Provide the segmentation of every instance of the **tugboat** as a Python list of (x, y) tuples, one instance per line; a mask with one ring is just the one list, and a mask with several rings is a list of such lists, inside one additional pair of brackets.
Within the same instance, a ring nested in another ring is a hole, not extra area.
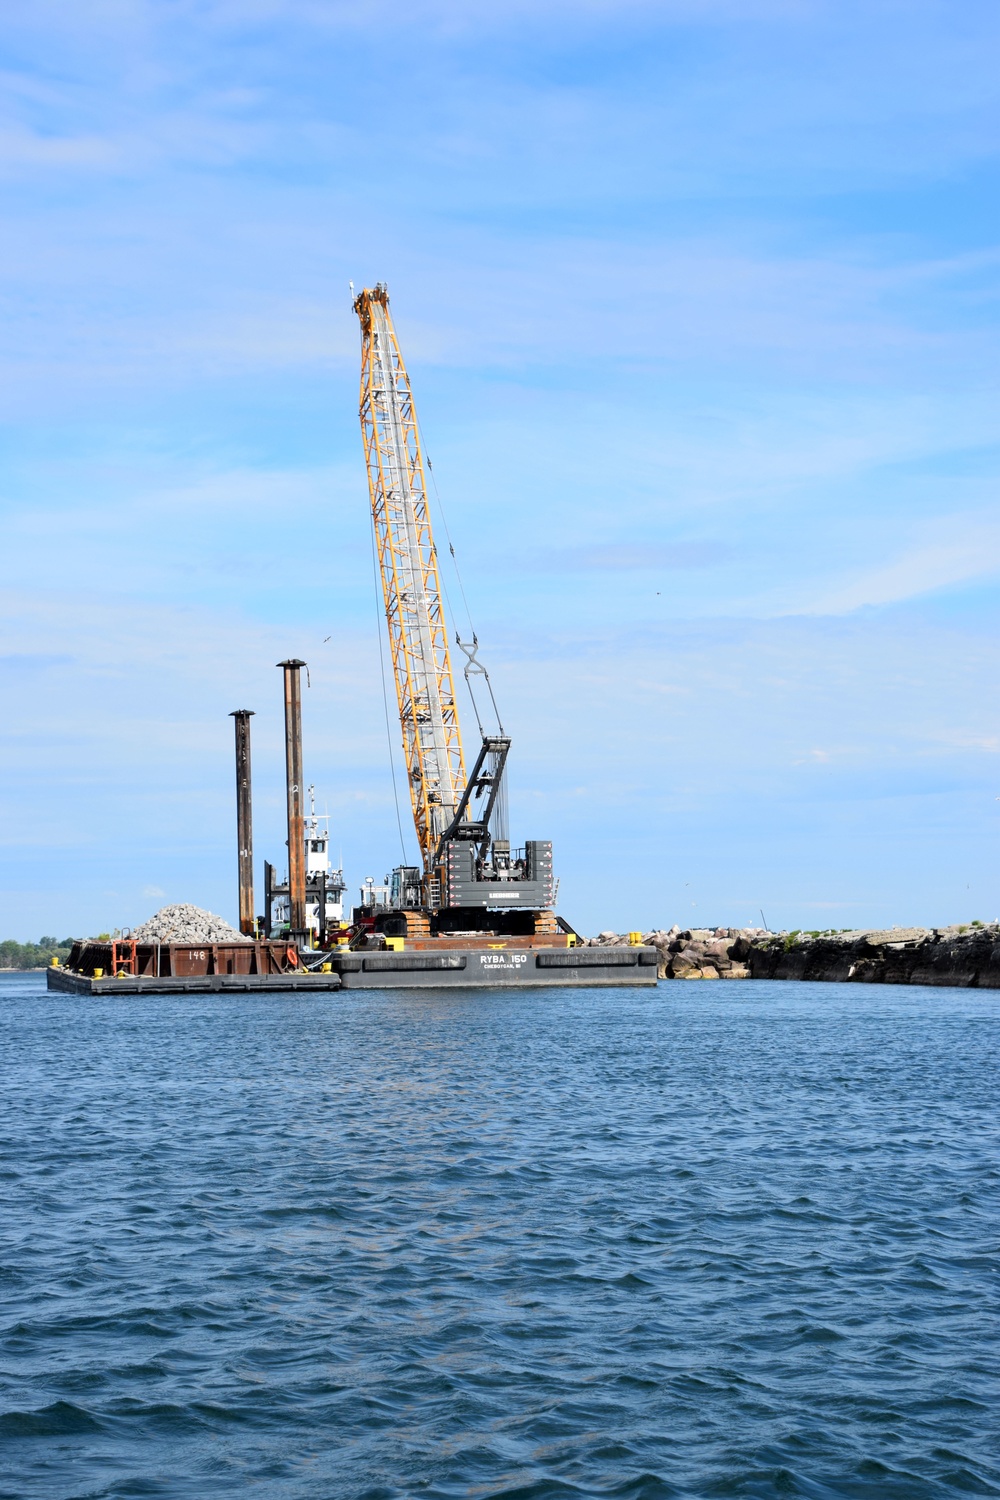
[[(305, 914), (306, 941), (301, 945), (314, 950), (336, 946), (345, 927), (343, 920), (345, 884), (342, 867), (332, 869), (329, 851), (329, 814), (317, 814), (315, 804), (315, 786), (307, 787), (310, 811), (304, 819)], [(265, 861), (264, 868), (265, 898), (263, 932), (267, 939), (288, 934), (291, 929), (291, 895), (289, 878), (277, 882), (275, 866)]]

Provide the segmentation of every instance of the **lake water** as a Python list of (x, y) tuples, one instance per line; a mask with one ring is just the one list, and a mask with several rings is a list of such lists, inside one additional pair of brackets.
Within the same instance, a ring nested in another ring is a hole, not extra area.
[(997, 1263), (1000, 1193), (998, 993), (779, 983), (669, 983), (652, 991), (388, 992), (325, 997), (50, 998), (39, 975), (0, 977), (2, 1249), (0, 1260), (0, 1497), (257, 1497), (261, 1500), (389, 1500), (393, 1497), (879, 1497), (1000, 1495)]

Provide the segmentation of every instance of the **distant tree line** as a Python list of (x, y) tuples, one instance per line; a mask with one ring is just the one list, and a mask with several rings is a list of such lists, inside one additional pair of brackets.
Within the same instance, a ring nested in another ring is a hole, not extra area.
[(73, 943), (73, 938), (58, 940), (50, 936), (42, 936), (37, 943), (20, 943), (12, 939), (0, 941), (0, 970), (25, 970), (48, 967), (53, 957), (58, 957), (61, 963), (68, 957)]

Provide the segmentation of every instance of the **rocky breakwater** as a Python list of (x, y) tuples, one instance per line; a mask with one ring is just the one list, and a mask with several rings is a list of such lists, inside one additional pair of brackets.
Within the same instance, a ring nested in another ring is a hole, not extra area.
[[(744, 979), (752, 977), (745, 958), (756, 929), (741, 930), (726, 928), (704, 929), (684, 929), (674, 926), (669, 929), (661, 929), (642, 934), (642, 944), (656, 946), (659, 954), (658, 977), (664, 979)], [(591, 945), (604, 946), (627, 945), (630, 940), (628, 935), (608, 931), (588, 940)]]
[(756, 934), (746, 945), (746, 962), (753, 979), (781, 979), (992, 988), (1000, 988), (1000, 924), (973, 923), (933, 929), (911, 928), (821, 933)]
[[(1000, 924), (976, 922), (932, 929), (906, 928), (849, 931), (769, 933), (761, 929), (659, 929), (642, 934), (641, 942), (659, 949), (659, 979), (759, 979), (929, 985), (936, 986), (1000, 988)], [(607, 931), (586, 941), (593, 945), (612, 946), (629, 944), (630, 936)]]

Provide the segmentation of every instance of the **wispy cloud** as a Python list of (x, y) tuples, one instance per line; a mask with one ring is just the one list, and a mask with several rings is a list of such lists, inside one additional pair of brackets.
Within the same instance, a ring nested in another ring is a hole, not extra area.
[(905, 546), (896, 554), (874, 566), (862, 567), (821, 592), (806, 607), (806, 612), (821, 614), (842, 613), (863, 607), (896, 603), (966, 582), (1000, 577), (1000, 526), (992, 515), (964, 516), (959, 514), (917, 528), (924, 535), (916, 545)]
[(730, 560), (735, 550), (727, 543), (707, 538), (701, 541), (653, 542), (647, 545), (625, 544), (612, 542), (581, 547), (568, 546), (557, 550), (530, 552), (526, 556), (523, 549), (510, 555), (510, 563), (532, 571), (602, 572), (606, 571), (627, 573), (647, 570), (653, 572), (712, 568)]
[(0, 173), (25, 168), (36, 170), (49, 167), (61, 169), (82, 169), (90, 172), (112, 166), (120, 160), (120, 149), (114, 141), (98, 136), (74, 136), (44, 135), (22, 127), (0, 127)]

